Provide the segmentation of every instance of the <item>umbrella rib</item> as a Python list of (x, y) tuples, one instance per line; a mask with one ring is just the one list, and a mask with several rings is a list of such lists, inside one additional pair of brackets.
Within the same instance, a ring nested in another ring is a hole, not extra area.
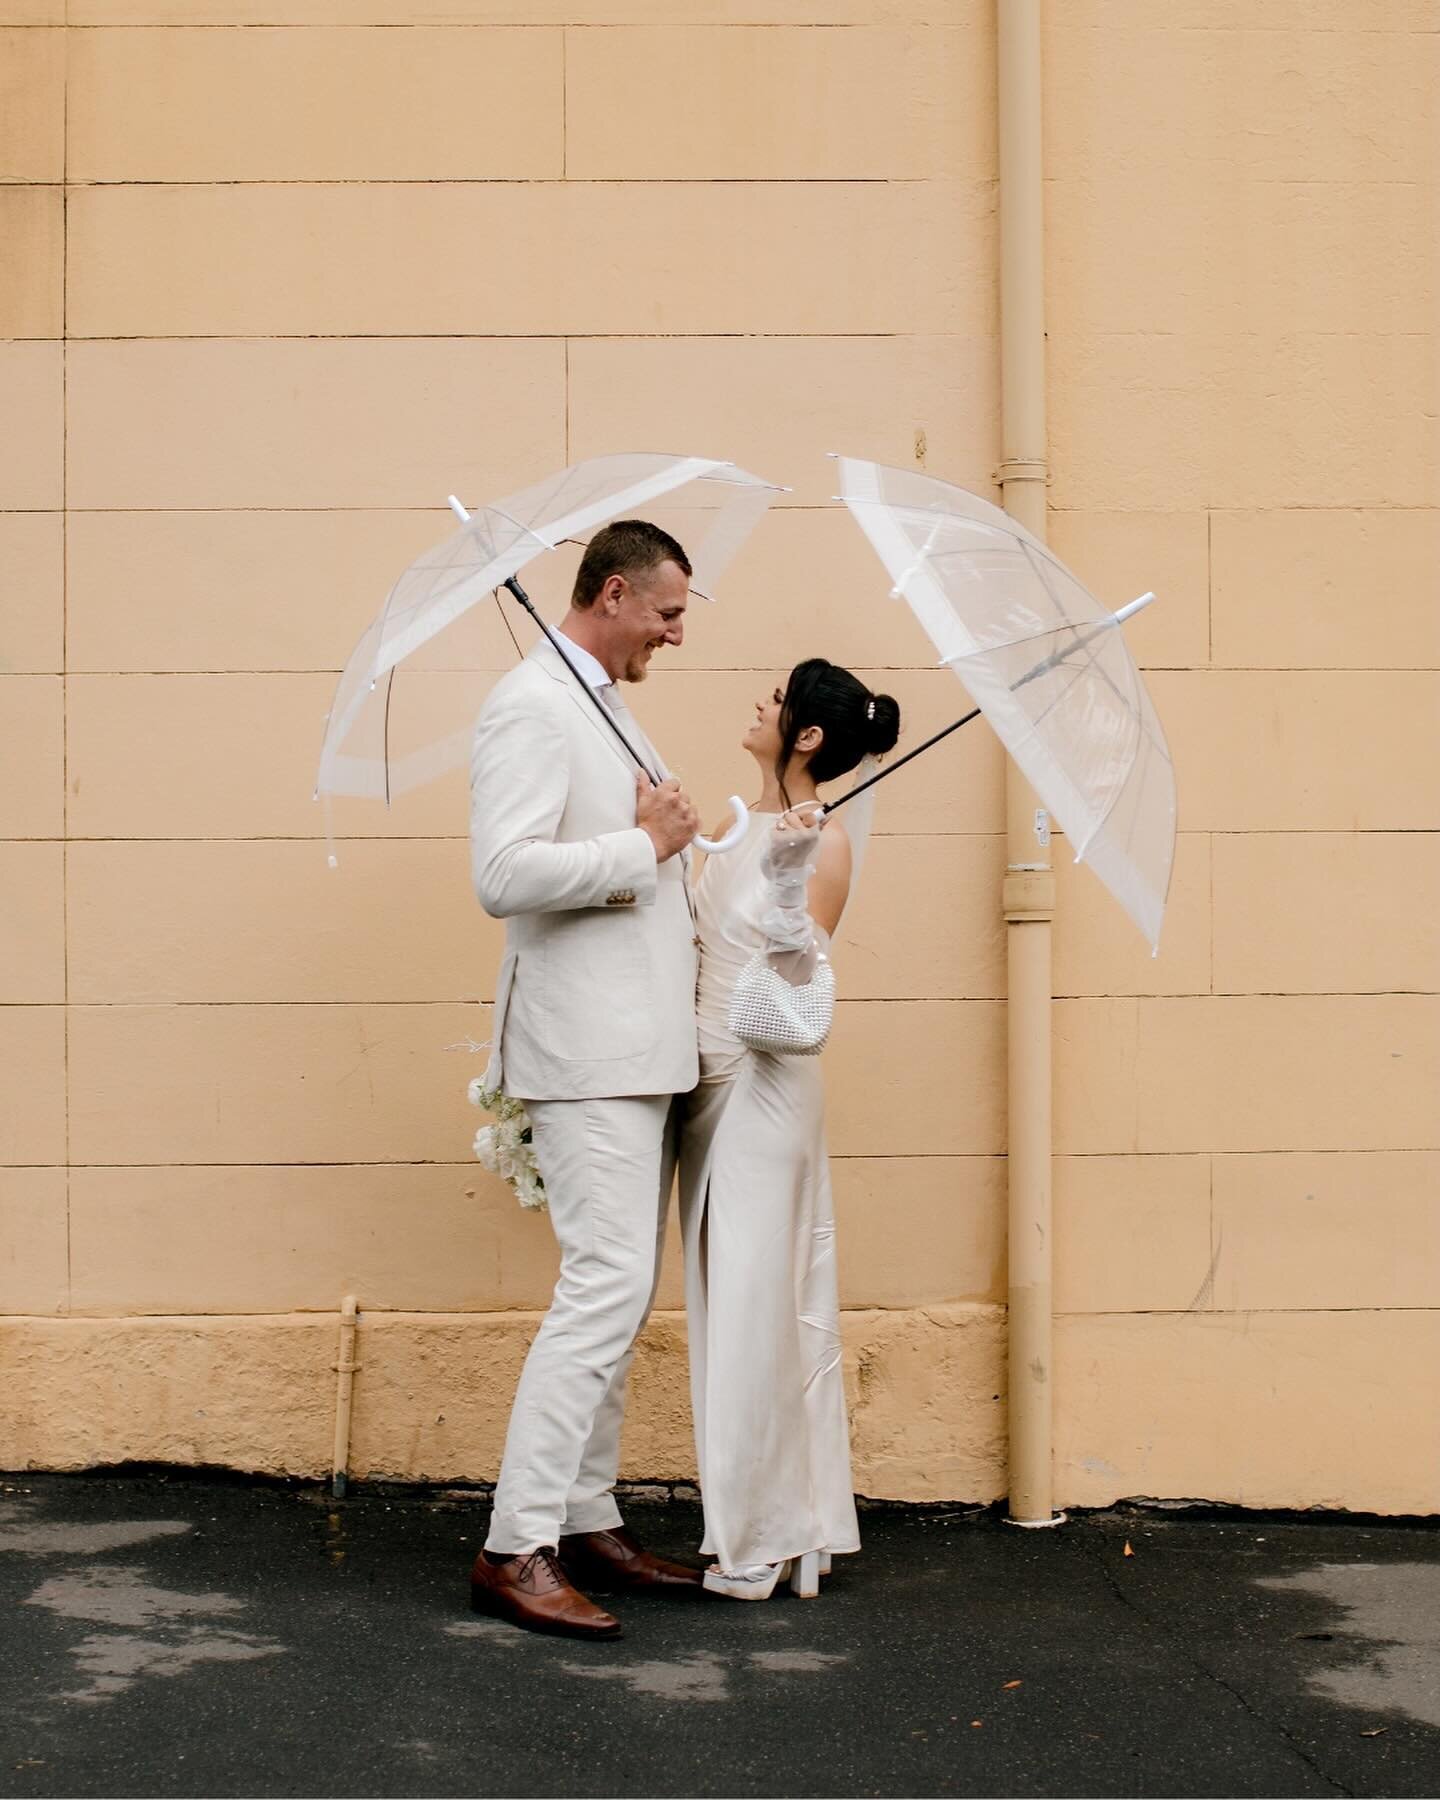
[[(1065, 626), (1076, 641), (1066, 655), (1075, 650), (1085, 650), (1089, 652), (1088, 659), (1089, 665), (1095, 668), (1118, 702), (1128, 710), (1137, 710), (1133, 697), (1128, 698), (1120, 692), (1109, 673), (1099, 661), (1098, 652), (1090, 648), (1102, 635), (1108, 625), (1118, 629), (1112, 614), (1108, 618), (1095, 621), (1095, 629), (1084, 637), (1079, 637), (1077, 628), (1073, 621), (1064, 620)], [(1059, 603), (1041, 574), (1037, 566), (1036, 573), (1052, 602)], [(1031, 563), (1035, 566), (1034, 558), (1030, 557)]]
[(1134, 840), (1136, 828), (1141, 815), (1142, 806), (1150, 777), (1150, 757), (1146, 756), (1140, 765), (1135, 797), (1136, 802), (1125, 839), (1124, 849), (1127, 855), (1133, 859)]
[[(1042, 723), (1048, 716), (1069, 694), (1087, 673), (1087, 668), (1083, 665), (1073, 671), (1069, 682), (1054, 697), (1048, 705), (1029, 722), (1032, 729)], [(1102, 829), (1109, 811), (1109, 806), (1087, 834), (1077, 858), (1079, 860)], [(1011, 692), (1017, 684), (1012, 684)], [(1111, 807), (1115, 803), (1112, 796)], [(1071, 782), (1072, 790), (1075, 784)]]
[[(1103, 831), (1135, 767), (1137, 756), (1132, 744), (1129, 763), (1124, 780), (1112, 791), (1108, 802), (1087, 835), (1077, 854), (1076, 861), (1083, 860), (1091, 845)], [(1086, 664), (1077, 669), (1071, 682), (1034, 721), (1037, 725), (1065, 697), (1089, 670)], [(1127, 712), (1127, 716), (1134, 717), (1134, 712)], [(1112, 690), (1114, 685), (1105, 677)]]
[(1075, 623), (1068, 616), (1061, 600), (1051, 587), (1040, 561), (1033, 552), (1030, 544), (1024, 539), (1017, 539), (1023, 554), (1042, 590), (1053, 607), (1062, 627), (1068, 627), (1072, 636), (1077, 635)]
[[(1066, 616), (1063, 603), (1050, 584), (1046, 570), (1062, 567), (1046, 554), (1039, 554), (1027, 539), (1017, 535), (1013, 540), (1024, 556), (1033, 575), (1058, 616), (1059, 622), (1040, 631), (1025, 634), (1027, 638), (1048, 637), (1065, 632), (1075, 641), (1065, 650), (1045, 659), (1012, 686), (1012, 690), (1068, 658), (1073, 651), (1087, 647), (1115, 623), (1112, 613), (1093, 620), (1092, 628), (1081, 637), (1078, 623)], [(1123, 695), (1092, 650), (1089, 659), (1118, 702), (1129, 710), (1134, 710), (1134, 703)], [(937, 552), (930, 560), (939, 561), (948, 556), (966, 557), (971, 553), (967, 549)], [(1025, 640), (1011, 639), (1011, 643)]]
[(384, 798), (386, 807), (390, 807), (391, 799), (389, 739), (390, 729), (390, 712), (394, 681), (394, 672), (393, 667), (387, 674), (382, 729), (382, 747), (385, 788)]
[[(1149, 737), (1144, 718), (1144, 711), (1138, 694), (1128, 697), (1121, 692), (1095, 650), (1089, 648), (1102, 634), (1106, 626), (1106, 621), (1100, 621), (1094, 630), (1081, 639), (1066, 652), (1067, 657), (1073, 650), (1085, 650), (1087, 654), (1085, 661), (1078, 669), (1076, 679), (1088, 671), (1093, 671), (1099, 678), (1128, 717), (1134, 720), (1136, 727), (1136, 742)], [(1087, 838), (1085, 848), (1093, 841), (1096, 835), (1104, 826), (1123, 789), (1123, 783), (1115, 791), (1092, 831)], [(1011, 691), (1040, 672), (1038, 668), (1031, 671), (1017, 683), (1013, 684)], [(1044, 718), (1063, 695), (1063, 693), (1036, 718), (1035, 724)], [(1131, 769), (1133, 769), (1138, 756), (1138, 750), (1132, 747), (1131, 758)], [(1139, 687), (1139, 676), (1131, 658), (1130, 665)], [(1060, 666), (1057, 662), (1049, 666)], [(1064, 693), (1070, 692), (1067, 686)], [(1128, 658), (1128, 646), (1125, 652)]]
[[(1052, 699), (1048, 704), (1028, 722), (1033, 727), (1044, 721), (1055, 708), (1068, 696), (1073, 689), (1088, 672), (1087, 668), (1083, 665), (1070, 671), (1070, 680)], [(1018, 684), (1012, 684), (1009, 691), (1013, 692)]]
[[(1143, 799), (1154, 773), (1153, 765), (1158, 759), (1158, 751), (1154, 757), (1147, 757), (1141, 775), (1140, 786), (1135, 814), (1127, 840), (1127, 850), (1131, 849), (1141, 814), (1141, 808), (1138, 802)], [(1166, 871), (1166, 887), (1161, 897), (1162, 905), (1167, 901), (1173, 873), (1175, 832), (1174, 827), (1174, 813), (1172, 804), (1170, 826), (1170, 853)]]
[[(1137, 803), (1124, 842), (1115, 847), (1132, 869), (1140, 873), (1143, 881), (1144, 876), (1134, 856), (1134, 838), (1141, 817), (1144, 795), (1152, 777), (1151, 758), (1147, 757), (1141, 766), (1138, 784)], [(1162, 915), (1168, 901), (1169, 890), (1173, 880), (1174, 852), (1173, 818), (1169, 851), (1165, 871), (1165, 886), (1159, 897)]]
[(523, 660), (523, 652), (500, 599), (500, 588), (498, 584), (492, 591), (492, 595), (495, 601), (500, 618), (505, 627), (517, 656)]

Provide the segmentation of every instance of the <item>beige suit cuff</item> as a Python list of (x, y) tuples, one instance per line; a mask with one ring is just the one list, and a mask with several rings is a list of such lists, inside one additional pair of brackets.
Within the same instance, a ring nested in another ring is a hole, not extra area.
[(658, 877), (658, 866), (654, 846), (647, 832), (640, 826), (614, 835), (615, 854), (612, 881), (604, 902), (607, 907), (630, 906), (651, 906), (655, 903)]

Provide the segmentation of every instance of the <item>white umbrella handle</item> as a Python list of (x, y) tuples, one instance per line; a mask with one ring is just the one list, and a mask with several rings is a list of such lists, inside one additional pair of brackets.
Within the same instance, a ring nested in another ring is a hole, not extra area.
[(722, 854), (731, 851), (742, 841), (748, 830), (749, 812), (744, 802), (737, 796), (732, 795), (729, 800), (733, 821), (731, 827), (720, 838), (713, 840), (701, 834), (695, 836), (693, 843), (709, 854)]

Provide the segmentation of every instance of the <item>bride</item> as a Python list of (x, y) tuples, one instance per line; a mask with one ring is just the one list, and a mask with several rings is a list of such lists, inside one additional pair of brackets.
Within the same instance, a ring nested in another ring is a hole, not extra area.
[(830, 1555), (859, 1550), (841, 1363), (832, 1199), (825, 1140), (821, 1067), (816, 1057), (771, 1055), (745, 1047), (728, 1029), (729, 1001), (740, 969), (772, 938), (764, 923), (777, 900), (771, 877), (777, 864), (812, 863), (806, 924), (822, 948), (841, 920), (858, 858), (842, 813), (814, 828), (819, 788), (894, 747), (899, 727), (899, 706), (835, 664), (812, 658), (793, 669), (786, 686), (759, 703), (742, 743), (759, 764), (763, 784), (746, 839), (729, 855), (707, 860), (696, 893), (701, 953), (697, 1004), (701, 1076), (686, 1104), (680, 1155), (680, 1207), (684, 1246), (693, 1410), (705, 1521), (706, 1589), (738, 1599), (765, 1599), (788, 1573), (795, 1592), (813, 1595)]

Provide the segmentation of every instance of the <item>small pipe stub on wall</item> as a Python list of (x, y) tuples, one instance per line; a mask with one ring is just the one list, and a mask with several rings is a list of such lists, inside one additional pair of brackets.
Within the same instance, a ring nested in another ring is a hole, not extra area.
[(338, 1358), (334, 1367), (337, 1373), (337, 1390), (334, 1446), (332, 1462), (332, 1494), (337, 1498), (344, 1497), (348, 1483), (349, 1444), (353, 1406), (353, 1378), (359, 1366), (355, 1359), (358, 1312), (356, 1296), (346, 1295), (341, 1304)]

